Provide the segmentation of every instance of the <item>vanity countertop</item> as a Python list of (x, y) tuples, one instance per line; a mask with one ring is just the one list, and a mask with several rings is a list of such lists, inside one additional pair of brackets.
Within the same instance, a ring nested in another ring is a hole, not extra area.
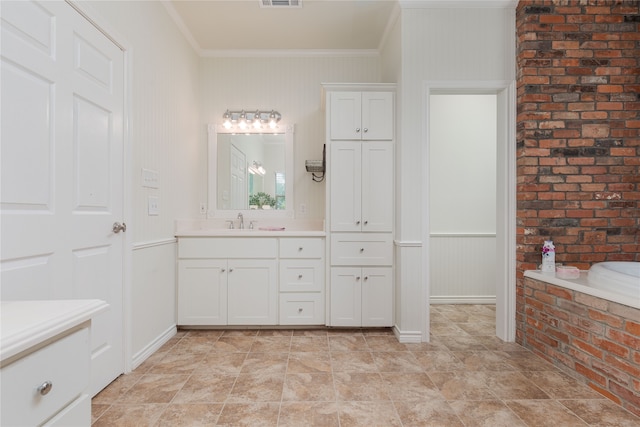
[(30, 348), (46, 341), (67, 330), (86, 322), (96, 315), (108, 309), (108, 304), (104, 301), (92, 299), (93, 300), (48, 300), (26, 301), (1, 301), (0, 316), (2, 326), (0, 337), (0, 361), (4, 361)]
[(208, 220), (176, 221), (175, 237), (180, 237), (325, 237), (326, 233), (324, 230), (324, 221), (304, 221), (300, 220), (276, 221), (258, 221), (253, 229), (248, 228), (251, 221), (245, 219), (245, 229), (236, 228), (230, 229), (224, 220)]

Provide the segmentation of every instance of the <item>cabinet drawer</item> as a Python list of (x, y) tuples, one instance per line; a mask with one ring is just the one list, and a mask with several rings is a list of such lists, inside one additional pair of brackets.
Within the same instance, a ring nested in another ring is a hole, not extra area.
[(319, 238), (280, 238), (280, 258), (322, 258), (324, 253), (324, 240)]
[(308, 292), (321, 291), (324, 281), (324, 273), (323, 262), (320, 260), (280, 260), (280, 279), (279, 283), (281, 292)]
[(178, 242), (178, 258), (184, 258), (277, 258), (277, 239), (273, 238), (251, 238), (225, 237), (223, 238), (180, 238)]
[(391, 234), (369, 234), (365, 235), (361, 233), (334, 233), (331, 237), (331, 265), (392, 265), (393, 253), (393, 247)]
[[(90, 364), (89, 328), (83, 328), (52, 343), (2, 368), (1, 372), (2, 380), (1, 400), (2, 412), (0, 424), (8, 426), (27, 425), (39, 425), (57, 413), (75, 399), (79, 397), (89, 384)], [(48, 394), (42, 396), (36, 389), (48, 380), (53, 385)]]
[(324, 325), (324, 307), (322, 293), (286, 293), (280, 295), (280, 325)]

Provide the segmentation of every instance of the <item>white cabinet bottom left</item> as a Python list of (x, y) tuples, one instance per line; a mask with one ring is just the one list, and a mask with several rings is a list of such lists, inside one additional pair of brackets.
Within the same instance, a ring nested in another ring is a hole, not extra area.
[(178, 267), (178, 325), (270, 325), (277, 323), (277, 262), (273, 260), (247, 259), (197, 259), (193, 260), (180, 260)]

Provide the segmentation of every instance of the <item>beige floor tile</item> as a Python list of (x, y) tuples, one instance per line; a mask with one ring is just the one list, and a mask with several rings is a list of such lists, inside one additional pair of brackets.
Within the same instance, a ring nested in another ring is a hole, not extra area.
[(281, 406), (278, 424), (279, 427), (340, 427), (339, 421), (338, 406), (336, 402), (283, 402)]
[(138, 403), (169, 403), (186, 382), (189, 377), (188, 375), (164, 374), (146, 374), (141, 377), (139, 381), (120, 397), (118, 403), (127, 403), (131, 404)]
[(285, 379), (282, 400), (285, 401), (336, 401), (336, 394), (333, 382), (333, 377), (331, 373), (298, 373), (296, 374), (286, 374)]
[(284, 374), (260, 374), (253, 373), (249, 374), (239, 374), (228, 398), (229, 402), (237, 403), (260, 402), (280, 402), (282, 397), (282, 393), (284, 381)]
[(340, 427), (386, 427), (403, 426), (395, 408), (391, 402), (373, 402), (351, 401), (349, 402), (343, 402), (339, 403), (339, 407)]
[(167, 405), (165, 404), (116, 404), (109, 407), (92, 425), (95, 427), (132, 427), (153, 426), (160, 416)]
[(464, 335), (454, 336), (440, 336), (432, 335), (432, 340), (437, 343), (443, 344), (449, 351), (463, 351), (484, 350), (488, 350), (482, 343), (482, 337), (476, 336), (470, 336), (465, 333)]
[(168, 405), (162, 413), (153, 427), (203, 427), (215, 425), (217, 421), (223, 406), (222, 404), (175, 404), (173, 403)]
[(193, 374), (211, 373), (228, 374), (228, 375), (240, 373), (243, 365), (249, 353), (243, 353), (239, 352), (235, 353), (217, 352), (212, 352), (205, 356), (201, 363), (196, 368), (193, 372)]
[(256, 402), (254, 403), (229, 403), (225, 404), (218, 419), (218, 426), (241, 427), (275, 427), (278, 423), (278, 418), (280, 403), (264, 403)]
[(330, 352), (293, 352), (289, 354), (287, 369), (287, 373), (302, 373), (325, 372), (332, 372), (331, 359)]
[(381, 376), (386, 385), (388, 394), (393, 401), (418, 400), (443, 400), (444, 398), (435, 385), (426, 373), (382, 373)]
[(184, 337), (192, 338), (199, 337), (205, 338), (210, 341), (215, 342), (218, 338), (222, 336), (225, 330), (196, 329), (192, 329), (190, 330), (186, 330), (178, 331), (178, 334), (182, 332)]
[(604, 399), (604, 397), (590, 388), (586, 385), (563, 373), (555, 371), (525, 371), (521, 373), (528, 378), (542, 390), (552, 398), (559, 399), (569, 397), (573, 399)]
[(329, 341), (330, 351), (370, 351), (370, 350), (363, 335), (340, 335), (338, 336), (329, 336)]
[(414, 354), (408, 351), (402, 352), (371, 352), (374, 362), (377, 367), (379, 372), (422, 372), (422, 368), (418, 363), (417, 359)]
[(366, 342), (371, 351), (379, 351), (383, 352), (396, 351), (409, 351), (406, 345), (399, 342), (397, 338), (393, 336), (383, 335), (373, 335), (371, 336), (365, 336)]
[(640, 419), (631, 413), (621, 409), (619, 406), (606, 399), (590, 400), (577, 398), (575, 399), (563, 399), (558, 401), (590, 425), (604, 427), (636, 427), (640, 425)]
[(195, 337), (186, 336), (180, 340), (177, 344), (172, 347), (170, 351), (172, 353), (196, 353), (205, 354), (209, 352), (213, 347), (215, 341), (210, 339), (205, 336), (193, 336)]
[(516, 400), (535, 399), (548, 399), (550, 397), (520, 372), (487, 372), (487, 386), (495, 395), (502, 399), (512, 399)]
[(420, 401), (411, 401), (393, 402), (396, 408), (402, 423), (402, 427), (422, 427), (426, 426), (433, 427), (465, 427), (453, 410), (445, 400), (436, 400), (424, 401)]
[(334, 372), (378, 372), (378, 369), (371, 352), (360, 351), (356, 352), (340, 351), (342, 352), (331, 352), (331, 363)]
[(132, 373), (127, 375), (121, 375), (108, 386), (100, 392), (93, 398), (92, 402), (98, 404), (111, 404), (116, 402), (142, 378), (143, 374), (136, 373)]
[(498, 400), (484, 400), (480, 401), (466, 400), (461, 401), (450, 401), (449, 404), (466, 427), (526, 427), (526, 424), (510, 409), (505, 404)]
[(291, 352), (329, 352), (329, 340), (326, 334), (322, 336), (293, 336), (291, 343)]
[(464, 369), (464, 365), (451, 351), (433, 351), (429, 352), (414, 352), (414, 355), (419, 365), (427, 372), (448, 371), (460, 370)]
[(225, 375), (208, 373), (201, 375), (194, 374), (190, 377), (172, 400), (172, 403), (221, 403), (225, 402), (236, 380), (237, 375)]
[(148, 370), (147, 374), (189, 374), (204, 360), (205, 355), (201, 353), (192, 353), (182, 352), (174, 353), (172, 349), (161, 361), (158, 362)]
[(487, 382), (487, 372), (482, 372), (451, 371), (453, 372), (429, 372), (428, 376), (438, 388), (446, 400), (488, 400), (497, 398), (488, 387)]
[(291, 347), (291, 336), (287, 337), (279, 336), (258, 336), (254, 341), (251, 347), (250, 352), (261, 353), (274, 353), (289, 352)]
[(454, 351), (453, 353), (457, 359), (463, 363), (464, 367), (463, 369), (470, 371), (515, 371), (516, 369), (507, 363), (509, 357), (506, 353), (494, 351)]
[(342, 401), (379, 401), (390, 400), (386, 385), (378, 373), (346, 372), (334, 372), (334, 382), (337, 393), (337, 398)]
[(219, 352), (249, 352), (253, 343), (255, 339), (254, 337), (246, 336), (238, 335), (240, 336), (232, 335), (222, 335), (214, 344), (212, 351)]
[(287, 369), (289, 354), (287, 353), (249, 353), (244, 361), (241, 370), (241, 374), (257, 373), (264, 374), (279, 374), (283, 375)]
[(529, 426), (546, 426), (552, 421), (553, 425), (570, 427), (587, 426), (587, 424), (564, 406), (557, 401), (548, 399), (549, 400), (505, 400), (505, 404), (521, 419)]

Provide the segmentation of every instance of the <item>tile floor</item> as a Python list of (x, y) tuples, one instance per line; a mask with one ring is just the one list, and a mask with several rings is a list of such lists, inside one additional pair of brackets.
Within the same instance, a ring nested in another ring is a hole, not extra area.
[(486, 305), (432, 305), (432, 343), (399, 344), (390, 330), (275, 330), (181, 331), (132, 373), (120, 377), (92, 400), (93, 426), (340, 426), (492, 426), (639, 426), (639, 419), (516, 344), (502, 342), (494, 336), (495, 307)]

